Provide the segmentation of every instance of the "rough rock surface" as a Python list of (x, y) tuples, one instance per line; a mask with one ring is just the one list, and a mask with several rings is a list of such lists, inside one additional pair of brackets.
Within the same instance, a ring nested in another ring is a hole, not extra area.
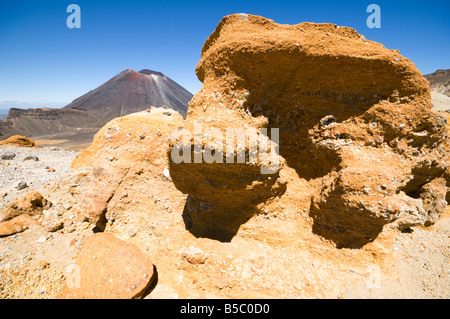
[(8, 221), (9, 220), (20, 215), (25, 214), (31, 216), (40, 215), (45, 209), (48, 209), (53, 205), (38, 192), (34, 191), (29, 193), (24, 196), (13, 202), (7, 207), (1, 211), (0, 218), (0, 222)]
[[(108, 204), (106, 231), (121, 239), (134, 244), (152, 260), (158, 271), (158, 280), (155, 288), (146, 291), (146, 298), (333, 298), (341, 297), (394, 298), (448, 298), (449, 258), (449, 211), (435, 225), (426, 228), (414, 227), (404, 232), (388, 227), (372, 242), (359, 249), (336, 249), (335, 245), (312, 232), (313, 221), (308, 212), (312, 190), (306, 190), (307, 182), (295, 183), (296, 173), (292, 168), (282, 172), (288, 184), (282, 201), (273, 201), (260, 208), (261, 213), (254, 216), (241, 226), (229, 243), (207, 238), (197, 238), (187, 229), (182, 214), (187, 197), (176, 189), (165, 173), (167, 166), (167, 135), (159, 143), (162, 153), (156, 152), (150, 159), (128, 163), (144, 171), (140, 174), (129, 174)], [(40, 215), (40, 223), (63, 222), (64, 227), (50, 234), (44, 227), (31, 227), (23, 232), (0, 239), (0, 298), (55, 298), (62, 285), (72, 280), (74, 257), (80, 250), (85, 237), (93, 235), (94, 226), (85, 219), (77, 218), (76, 202), (68, 190), (73, 182), (68, 177), (51, 187), (43, 187), (41, 192), (55, 204)], [(129, 117), (130, 121), (122, 120), (121, 125), (134, 135), (133, 117)], [(107, 147), (104, 153), (97, 151), (97, 160), (111, 156)], [(171, 121), (171, 117), (165, 115), (158, 124), (162, 127)], [(117, 147), (125, 147), (129, 141), (125, 138), (117, 140)]]
[[(282, 195), (286, 189), (282, 171), (289, 166), (314, 189), (310, 213), (314, 220), (314, 231), (340, 246), (360, 247), (376, 238), (385, 224), (397, 221), (400, 228), (433, 222), (443, 211), (443, 206), (437, 203), (445, 200), (445, 186), (442, 178), (448, 166), (448, 154), (449, 146), (445, 118), (430, 109), (430, 89), (428, 83), (411, 61), (378, 43), (367, 40), (353, 29), (329, 24), (302, 23), (294, 26), (277, 24), (270, 20), (252, 15), (232, 15), (224, 18), (205, 43), (196, 72), (203, 86), (190, 103), (185, 128), (194, 133), (196, 123), (202, 123), (203, 131), (218, 129), (223, 132), (229, 128), (279, 128), (279, 146), (281, 170), (275, 174), (265, 176), (255, 173), (259, 166), (251, 163), (242, 164), (170, 163), (171, 176), (176, 186), (185, 193), (190, 194), (186, 207), (192, 221), (193, 232), (208, 236), (214, 229), (202, 230), (212, 227), (220, 231), (224, 215), (241, 224), (257, 211), (250, 208)], [(436, 200), (425, 203), (424, 198), (429, 182), (440, 188)], [(190, 144), (194, 150), (195, 137), (181, 145)], [(208, 146), (208, 140), (202, 144), (203, 154)], [(172, 148), (180, 141), (174, 140)]]
[(130, 299), (139, 298), (152, 283), (154, 272), (153, 265), (149, 258), (144, 254), (134, 245), (121, 240), (107, 233), (98, 233), (93, 236), (86, 237), (79, 253), (76, 258), (71, 275), (59, 292), (57, 298), (62, 299)]
[(41, 224), (27, 214), (23, 214), (18, 216), (17, 216), (5, 222), (0, 223), (0, 237), (4, 236), (8, 236), (23, 231), (31, 226), (38, 226)]
[(0, 141), (0, 145), (10, 145), (14, 146), (31, 147), (35, 146), (35, 142), (30, 139), (24, 136), (16, 135), (14, 135), (2, 141)]
[[(79, 154), (72, 163), (72, 174), (67, 179), (66, 183), (69, 187), (69, 191), (74, 197), (78, 204), (77, 208), (82, 218), (86, 217), (100, 229), (104, 229), (107, 221), (106, 216), (109, 204), (116, 205), (121, 199), (130, 197), (136, 202), (140, 197), (148, 198), (148, 190), (155, 175), (162, 174), (162, 172), (155, 171), (153, 167), (158, 167), (168, 159), (164, 156), (167, 149), (167, 142), (168, 134), (184, 123), (181, 115), (173, 110), (153, 108), (153, 109), (118, 118), (110, 122), (97, 133), (91, 146)], [(126, 192), (129, 181), (142, 174), (149, 178), (147, 182), (139, 191), (139, 195)]]
[[(157, 270), (157, 280), (147, 289), (142, 298), (449, 298), (450, 211), (440, 214), (450, 171), (440, 172), (446, 162), (436, 130), (445, 122), (419, 103), (423, 96), (416, 96), (419, 113), (414, 105), (381, 101), (357, 114), (349, 114), (348, 123), (340, 117), (346, 110), (357, 110), (361, 99), (345, 95), (345, 89), (351, 90), (340, 77), (352, 77), (352, 73), (332, 69), (342, 89), (342, 114), (331, 112), (326, 97), (320, 98), (321, 89), (309, 97), (310, 108), (299, 97), (297, 106), (277, 104), (277, 97), (290, 104), (292, 78), (297, 73), (286, 66), (286, 90), (275, 82), (263, 87), (269, 100), (262, 104), (273, 115), (258, 120), (250, 113), (226, 102), (241, 92), (237, 85), (224, 102), (209, 107), (192, 101), (192, 116), (185, 125), (190, 130), (204, 107), (209, 116), (203, 118), (204, 129), (213, 124), (228, 119), (233, 127), (244, 128), (241, 118), (250, 123), (247, 128), (263, 141), (268, 139), (256, 131), (276, 120), (278, 110), (281, 113), (277, 124), (280, 128), (280, 169), (277, 173), (257, 179), (262, 163), (214, 166), (199, 164), (179, 168), (168, 161), (171, 148), (184, 122), (175, 114), (140, 113), (115, 120), (107, 125), (92, 147), (78, 156), (70, 173), (56, 184), (42, 188), (39, 192), (54, 205), (36, 218), (44, 226), (54, 222), (64, 225), (50, 234), (46, 227), (31, 227), (23, 232), (0, 238), (0, 298), (54, 298), (63, 284), (72, 283), (73, 257), (80, 252), (84, 239), (99, 231), (96, 215), (86, 210), (86, 200), (95, 195), (112, 198), (100, 205), (105, 218), (104, 232), (135, 245), (151, 260)], [(380, 48), (380, 53), (386, 54), (385, 49), (362, 38), (358, 40), (354, 32), (346, 28), (334, 28), (341, 35), (332, 33), (331, 25), (300, 24), (305, 36), (293, 52), (305, 43), (310, 50), (304, 60), (313, 65), (328, 48), (320, 40), (330, 37), (348, 53), (353, 44)], [(268, 41), (257, 42), (262, 50), (256, 54), (270, 58), (265, 62), (250, 57), (243, 61), (255, 61), (253, 72), (258, 75), (257, 67), (269, 63), (278, 66), (269, 53), (286, 42), (284, 37), (280, 43), (268, 36), (272, 33), (282, 35), (280, 29), (296, 29), (292, 26), (280, 26), (259, 17), (237, 15), (225, 18), (221, 25), (226, 30), (247, 28), (261, 31), (261, 37)], [(374, 68), (356, 68), (373, 73), (374, 80), (382, 87), (402, 60), (420, 89), (422, 80), (409, 68), (410, 62), (394, 54), (385, 64), (394, 67), (389, 72), (378, 64), (383, 55), (372, 57)], [(311, 125), (307, 130), (297, 125), (306, 134), (295, 133), (294, 125), (290, 126), (292, 139), (282, 131), (289, 128), (278, 123), (293, 121), (302, 106), (306, 118), (298, 117)], [(294, 145), (294, 136), (310, 148), (303, 149), (303, 161), (282, 148), (288, 142)], [(340, 214), (348, 213), (347, 220), (356, 221), (340, 233), (329, 229), (331, 222), (326, 223), (330, 215), (337, 226)], [(436, 143), (434, 161), (426, 153), (419, 154), (409, 144)], [(401, 204), (397, 216), (390, 216), (381, 206), (372, 207), (373, 196), (393, 209)], [(321, 86), (332, 85), (321, 81), (319, 75), (298, 85), (314, 92), (314, 82)], [(238, 202), (252, 199), (250, 213), (231, 204), (235, 196)], [(368, 240), (353, 226), (370, 224), (366, 232), (377, 237)], [(238, 208), (236, 222), (226, 214), (230, 206)], [(380, 145), (372, 145), (368, 137), (386, 137)], [(341, 57), (350, 63), (371, 57)], [(288, 59), (284, 51), (274, 54), (279, 60)], [(364, 124), (366, 119), (377, 118), (380, 124)], [(252, 34), (246, 39), (249, 53), (252, 49)], [(271, 82), (262, 72), (258, 83)], [(243, 98), (259, 98), (251, 92), (243, 94)], [(203, 97), (213, 101), (221, 97), (210, 94)], [(39, 166), (49, 160), (39, 154)], [(386, 72), (386, 80), (376, 79), (380, 73)], [(333, 206), (344, 208), (332, 216)], [(230, 71), (240, 84), (247, 83)], [(438, 120), (434, 128), (425, 121)], [(219, 199), (217, 203), (208, 203), (209, 197)], [(397, 130), (405, 129), (402, 141)], [(208, 222), (231, 222), (230, 226)], [(312, 109), (317, 99), (324, 103)], [(7, 175), (15, 167), (5, 166)], [(246, 65), (239, 66), (245, 76)], [(330, 28), (329, 35), (319, 30)], [(96, 168), (105, 173), (103, 180)], [(205, 80), (205, 89), (213, 83)], [(425, 122), (418, 132), (415, 126)], [(340, 188), (348, 193), (340, 197)], [(334, 154), (334, 147), (343, 146)], [(263, 94), (256, 84), (254, 90)], [(269, 30), (259, 29), (260, 23)], [(267, 70), (277, 75), (277, 69)], [(357, 81), (350, 81), (351, 85), (358, 85)], [(175, 185), (191, 195), (184, 194)]]

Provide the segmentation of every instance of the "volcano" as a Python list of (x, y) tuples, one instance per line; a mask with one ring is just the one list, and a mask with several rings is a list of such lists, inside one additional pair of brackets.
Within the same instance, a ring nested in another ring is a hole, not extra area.
[(76, 99), (61, 109), (40, 108), (24, 109), (11, 109), (8, 115), (0, 124), (0, 139), (4, 139), (12, 135), (22, 135), (33, 138), (54, 135), (64, 133), (65, 137), (79, 134), (67, 134), (71, 132), (88, 132), (88, 136), (92, 135), (111, 120), (117, 117), (145, 110), (151, 107), (167, 107), (179, 112), (184, 118), (187, 113), (188, 104), (193, 95), (177, 83), (160, 72), (144, 69), (138, 72), (134, 70), (128, 69), (123, 71), (95, 89)]
[(85, 110), (97, 115), (99, 121), (98, 125), (103, 126), (107, 122), (113, 118), (144, 110), (152, 106), (160, 107), (166, 106), (177, 111), (184, 117), (187, 115), (187, 105), (193, 95), (181, 86), (162, 73), (146, 69), (139, 72), (129, 69), (127, 69), (97, 88), (76, 99), (71, 103), (64, 107), (64, 109), (81, 110)]

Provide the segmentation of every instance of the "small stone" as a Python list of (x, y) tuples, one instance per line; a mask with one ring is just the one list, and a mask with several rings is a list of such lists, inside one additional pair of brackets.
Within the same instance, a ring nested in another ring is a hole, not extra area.
[(36, 242), (38, 243), (42, 243), (52, 238), (52, 235), (50, 234), (46, 234), (48, 235), (41, 236)]
[(445, 126), (447, 124), (447, 120), (446, 118), (442, 116), (438, 116), (436, 121), (438, 126)]
[(21, 190), (27, 188), (28, 186), (26, 182), (20, 181), (21, 182), (17, 182), (14, 184), (14, 188), (18, 189), (16, 190)]
[(38, 243), (42, 243), (46, 241), (47, 240), (46, 236), (41, 236), (40, 238), (35, 241)]
[(6, 152), (8, 153), (3, 153), (5, 154), (1, 155), (1, 159), (4, 160), (11, 160), (15, 158), (16, 154), (15, 154), (11, 152)]
[(53, 221), (55, 222), (51, 222), (45, 226), (45, 230), (49, 232), (55, 232), (63, 228), (64, 225), (62, 221)]
[(335, 117), (331, 115), (328, 115), (326, 116), (320, 120), (320, 126), (322, 127), (326, 127), (336, 122), (336, 121)]
[(182, 259), (186, 260), (187, 261), (192, 264), (204, 264), (207, 258), (207, 254), (205, 253), (200, 249), (193, 246), (189, 246), (189, 247), (183, 250), (181, 254)]
[(24, 158), (24, 161), (32, 160), (35, 161), (39, 161), (39, 158), (36, 156), (28, 156)]
[(424, 137), (428, 135), (428, 131), (426, 130), (424, 130), (420, 132), (413, 132), (414, 135), (420, 137)]
[(43, 270), (49, 267), (49, 263), (43, 260), (41, 260), (38, 264), (36, 268), (36, 270)]

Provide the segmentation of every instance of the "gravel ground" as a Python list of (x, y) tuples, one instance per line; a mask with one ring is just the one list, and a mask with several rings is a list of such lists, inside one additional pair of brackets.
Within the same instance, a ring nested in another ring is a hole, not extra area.
[[(38, 191), (48, 184), (53, 184), (69, 172), (71, 163), (78, 153), (71, 151), (66, 151), (55, 147), (43, 148), (34, 148), (10, 146), (0, 146), (0, 211), (19, 196), (25, 195), (31, 191)], [(14, 158), (9, 160), (1, 159), (3, 155), (6, 155), (10, 153), (16, 154)], [(21, 182), (27, 183), (27, 187), (20, 189), (16, 189), (16, 184)], [(36, 161), (32, 159), (24, 161), (25, 157), (35, 156), (40, 160)]]
[(392, 249), (394, 258), (392, 268), (398, 274), (393, 278), (387, 278), (380, 272), (374, 271), (373, 280), (370, 286), (364, 285), (356, 287), (350, 287), (342, 294), (349, 299), (355, 298), (372, 299), (450, 299), (450, 288), (449, 284), (450, 276), (450, 209), (448, 206), (446, 212), (435, 225), (426, 228), (422, 227), (414, 227), (408, 232), (399, 234), (395, 239)]
[[(62, 233), (49, 233), (41, 227), (32, 227), (24, 232), (0, 239), (0, 299), (9, 298), (54, 298), (64, 278), (66, 267), (74, 256), (79, 242), (79, 237), (86, 232), (90, 233), (89, 224), (85, 223), (80, 224), (81, 229), (75, 229), (71, 224), (70, 215), (57, 218), (66, 218), (65, 223), (66, 227)], [(69, 172), (71, 163), (78, 153), (54, 147), (33, 148), (10, 146), (0, 146), (0, 210), (7, 206), (18, 197), (26, 195), (29, 191), (38, 191), (44, 194), (42, 191), (49, 186), (54, 184)], [(59, 205), (54, 205), (50, 210), (54, 212), (65, 212), (64, 208)], [(17, 182), (24, 182), (28, 184), (26, 188), (19, 190), (14, 187)], [(14, 158), (9, 160), (1, 159), (2, 155), (6, 155), (10, 153), (16, 154)], [(39, 160), (23, 160), (31, 156), (36, 156)]]

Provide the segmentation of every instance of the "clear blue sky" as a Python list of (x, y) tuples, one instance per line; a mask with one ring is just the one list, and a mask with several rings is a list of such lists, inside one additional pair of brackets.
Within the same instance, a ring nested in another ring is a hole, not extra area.
[[(263, 16), (284, 24), (295, 24), (303, 22), (328, 22), (352, 27), (369, 39), (382, 43), (390, 49), (399, 49), (401, 54), (412, 60), (423, 74), (450, 67), (450, 0), (411, 1), (399, 0), (393, 1), (365, 0), (341, 1), (336, 0), (256, 1), (241, 0), (237, 1), (198, 1), (194, 0), (174, 1), (134, 1), (110, 0), (106, 1), (64, 0), (53, 1), (41, 0), (0, 0), (0, 109), (10, 106), (34, 107), (39, 106), (62, 106), (101, 84), (126, 68), (138, 70), (147, 68), (162, 72), (195, 94), (202, 87), (195, 74), (195, 67), (200, 58), (201, 46), (224, 15), (243, 12)], [(381, 29), (369, 29), (366, 24), (367, 17), (366, 8), (371, 2), (381, 6)], [(73, 2), (81, 7), (81, 29), (69, 29), (66, 25), (67, 14), (66, 9)]]

